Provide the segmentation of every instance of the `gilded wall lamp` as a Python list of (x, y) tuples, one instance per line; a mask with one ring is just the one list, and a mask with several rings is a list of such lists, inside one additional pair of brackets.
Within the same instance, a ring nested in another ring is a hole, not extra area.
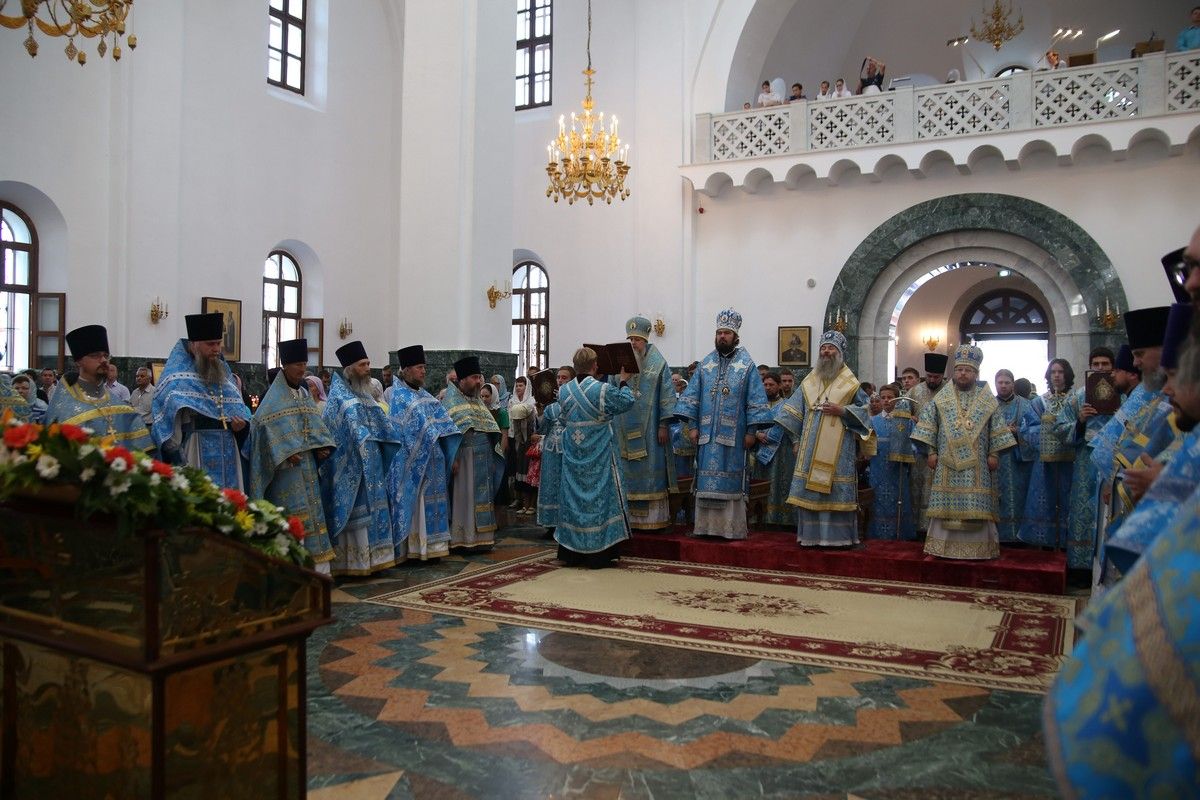
[(162, 301), (157, 296), (150, 306), (149, 319), (152, 324), (158, 324), (161, 320), (166, 319), (169, 315), (168, 305)]
[(495, 282), (487, 288), (486, 295), (491, 309), (495, 309), (498, 301), (507, 298), (511, 296), (511, 281), (506, 281), (506, 286), (504, 290), (498, 289)]

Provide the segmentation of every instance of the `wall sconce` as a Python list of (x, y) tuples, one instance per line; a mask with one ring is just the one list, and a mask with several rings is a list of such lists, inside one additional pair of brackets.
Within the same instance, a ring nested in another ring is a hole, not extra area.
[(506, 286), (504, 291), (498, 289), (495, 282), (486, 290), (486, 295), (491, 309), (495, 309), (498, 301), (507, 298), (511, 296), (511, 281), (506, 281)]
[(653, 330), (656, 336), (661, 337), (665, 335), (666, 325), (665, 320), (662, 318), (663, 314), (657, 314), (653, 324)]
[(932, 331), (927, 331), (924, 335), (921, 341), (925, 346), (928, 351), (932, 352), (936, 351), (941, 340), (939, 335)]
[(158, 324), (160, 320), (166, 319), (169, 315), (168, 305), (162, 302), (157, 296), (150, 307), (149, 317), (152, 324)]
[(340, 338), (345, 339), (354, 332), (352, 322), (347, 319), (349, 318), (344, 318), (339, 322), (338, 333)]
[(1119, 307), (1111, 305), (1108, 297), (1106, 296), (1103, 310), (1097, 307), (1096, 318), (1097, 324), (1107, 330), (1113, 330), (1117, 325), (1121, 317)]

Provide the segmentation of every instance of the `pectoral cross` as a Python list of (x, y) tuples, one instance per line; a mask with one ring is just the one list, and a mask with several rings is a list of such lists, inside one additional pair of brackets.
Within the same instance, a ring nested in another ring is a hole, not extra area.
[(223, 396), (219, 394), (213, 396), (218, 408), (219, 416), (219, 421), (221, 422), (223, 430), (228, 430), (228, 420), (225, 415), (223, 409)]

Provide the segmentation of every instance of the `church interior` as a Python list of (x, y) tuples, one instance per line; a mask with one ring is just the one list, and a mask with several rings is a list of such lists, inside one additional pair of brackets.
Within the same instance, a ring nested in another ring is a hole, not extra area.
[[(568, 363), (582, 343), (619, 341), (632, 316), (653, 323), (649, 341), (678, 373), (711, 352), (717, 314), (737, 309), (740, 343), (758, 364), (809, 374), (826, 331), (838, 332), (846, 366), (878, 387), (966, 343), (982, 349), (981, 380), (1004, 367), (1046, 392), (1050, 359), (1068, 359), (1081, 379), (1092, 351), (1125, 343), (1124, 314), (1173, 302), (1159, 258), (1188, 243), (1199, 221), (1190, 202), (1200, 167), (1200, 50), (1177, 50), (1190, 8), (1163, 0), (964, 3), (957, 0), (259, 0), (138, 0), (120, 34), (66, 36), (23, 18), (20, 3), (0, 0), (0, 206), (5, 222), (3, 371), (71, 367), (67, 331), (100, 323), (125, 384), (142, 363), (161, 368), (185, 332), (185, 314), (222, 312), (225, 358), (257, 404), (285, 340), (306, 337), (310, 371), (339, 370), (339, 347), (361, 340), (376, 376), (408, 344), (423, 343), (432, 393), (466, 354), (507, 379)], [(546, 570), (554, 548), (535, 518), (499, 509), (494, 545), (325, 583), (328, 618), (288, 653), (298, 673), (280, 689), (307, 735), (289, 743), (284, 716), (264, 728), (286, 773), (278, 796), (347, 800), (395, 798), (1058, 798), (1044, 726), (1046, 689), (1071, 652), (1092, 584), (1071, 579), (1063, 554), (1007, 547), (998, 561), (966, 568), (880, 541), (864, 552), (803, 554), (789, 528), (744, 543), (636, 533), (619, 570)], [(249, 797), (266, 792), (247, 769), (189, 763), (146, 794), (122, 792), (129, 740), (85, 726), (77, 740), (97, 756), (82, 776), (34, 760), (29, 784), (79, 796)], [(615, 145), (595, 195), (577, 197), (561, 146), (589, 110), (587, 96)], [(253, 750), (252, 723), (233, 717), (220, 736), (167, 739), (167, 749)], [(760, 104), (763, 87), (802, 85), (803, 101)], [(887, 65), (879, 89), (858, 93), (867, 58)], [(4, 633), (9, 611), (0, 611), (3, 671), (25, 668)], [(258, 683), (224, 675), (206, 690), (253, 693)], [(821, 83), (842, 78), (853, 96), (816, 100)], [(773, 606), (747, 587), (773, 584), (794, 592)], [(497, 600), (500, 582), (536, 575), (540, 580)]]

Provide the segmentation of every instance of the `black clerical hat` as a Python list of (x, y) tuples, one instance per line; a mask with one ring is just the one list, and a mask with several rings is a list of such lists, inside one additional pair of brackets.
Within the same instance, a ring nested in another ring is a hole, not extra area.
[(87, 325), (68, 332), (65, 338), (73, 359), (77, 361), (84, 356), (100, 352), (109, 353), (109, 347), (106, 328), (100, 325)]
[(308, 358), (308, 348), (306, 338), (293, 339), (295, 340), (281, 341), (279, 344), (279, 364), (284, 365), (299, 362), (307, 362)]
[(272, 385), (281, 370), (281, 367), (271, 367), (267, 372), (267, 382), (268, 386)]
[(1132, 348), (1127, 344), (1122, 344), (1119, 349), (1114, 364), (1114, 368), (1128, 372), (1140, 374), (1140, 370), (1135, 367), (1132, 352)]
[(1160, 365), (1164, 369), (1177, 369), (1180, 352), (1183, 348), (1187, 339), (1194, 309), (1190, 303), (1176, 303), (1171, 306), (1162, 347), (1161, 361)]
[(948, 355), (937, 353), (926, 353), (924, 356), (924, 367), (927, 374), (944, 374), (948, 363)]
[(224, 315), (219, 312), (186, 315), (185, 320), (187, 332), (188, 341), (212, 341), (222, 339), (224, 334)]
[(1128, 310), (1123, 316), (1129, 343), (1132, 350), (1162, 346), (1166, 330), (1170, 307), (1166, 306)]
[(425, 353), (422, 345), (417, 344), (406, 347), (398, 351), (399, 366), (402, 369), (426, 363)]
[(346, 367), (368, 358), (364, 345), (360, 340), (355, 340), (341, 347), (336, 350), (336, 355), (342, 367)]
[(455, 362), (454, 367), (454, 371), (459, 379), (477, 374), (481, 375), (482, 371), (479, 358), (476, 356), (467, 356)]

